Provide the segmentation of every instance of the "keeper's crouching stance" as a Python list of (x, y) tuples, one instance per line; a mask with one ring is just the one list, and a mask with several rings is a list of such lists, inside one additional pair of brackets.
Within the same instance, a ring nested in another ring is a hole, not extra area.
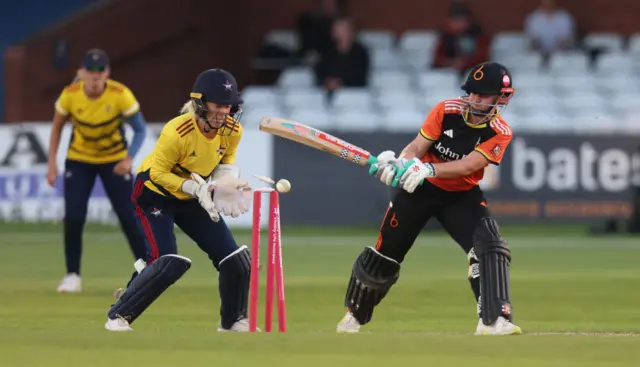
[[(191, 268), (191, 260), (178, 254), (174, 228), (175, 223), (208, 255), (219, 274), (219, 293), (221, 300), (219, 331), (248, 331), (247, 309), (251, 263), (250, 255), (245, 245), (239, 248), (220, 214), (236, 217), (248, 211), (252, 193), (246, 182), (239, 179), (239, 170), (234, 165), (237, 148), (242, 134), (242, 127), (238, 124), (239, 113), (230, 114), (242, 102), (233, 75), (221, 69), (212, 69), (201, 73), (196, 80), (190, 100), (183, 106), (182, 114), (165, 125), (154, 150), (143, 162), (139, 170), (132, 199), (135, 205), (139, 228), (145, 234), (148, 248), (146, 267), (134, 274), (127, 287), (107, 313), (106, 329), (112, 331), (132, 331), (130, 325), (170, 286), (181, 278)], [(201, 177), (211, 177), (208, 183)]]
[(483, 63), (471, 70), (463, 86), (466, 96), (441, 102), (430, 113), (416, 138), (403, 151), (399, 159), (393, 152), (385, 151), (378, 156), (378, 164), (372, 166), (370, 172), (387, 185), (402, 187), (391, 203), (384, 217), (376, 247), (366, 247), (354, 262), (345, 297), (346, 314), (337, 327), (337, 332), (358, 332), (361, 326), (370, 322), (375, 308), (399, 279), (401, 264), (422, 229), (429, 219), (434, 217), (466, 253), (469, 267), (468, 278), (476, 300), (478, 316), (476, 335), (504, 335), (521, 333), (521, 328), (513, 324), (510, 291), (510, 271), (511, 253), (506, 242), (501, 236), (496, 222), (489, 211), (478, 183), (483, 177), (485, 167), (489, 164), (499, 164), (512, 137), (512, 131), (499, 113), (506, 106), (514, 92), (509, 71), (498, 63)]

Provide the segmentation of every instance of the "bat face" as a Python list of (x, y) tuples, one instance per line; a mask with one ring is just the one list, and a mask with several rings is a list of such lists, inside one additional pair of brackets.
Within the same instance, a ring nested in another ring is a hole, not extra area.
[(321, 150), (337, 156), (343, 159), (348, 160), (363, 166), (369, 164), (375, 163), (376, 159), (367, 151), (325, 132), (297, 122), (276, 117), (264, 117), (260, 123), (260, 130)]

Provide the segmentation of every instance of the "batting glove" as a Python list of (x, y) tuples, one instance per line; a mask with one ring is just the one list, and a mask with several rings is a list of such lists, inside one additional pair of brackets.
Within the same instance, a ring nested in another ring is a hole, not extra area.
[(409, 193), (413, 193), (418, 186), (422, 185), (425, 178), (431, 177), (435, 177), (435, 169), (432, 163), (423, 163), (417, 158), (413, 158), (404, 166), (404, 170), (399, 179), (399, 183), (402, 188)]
[(403, 164), (400, 160), (395, 157), (395, 153), (392, 151), (384, 151), (377, 156), (377, 163), (371, 165), (369, 170), (369, 174), (379, 179), (383, 184), (387, 185), (391, 185), (394, 177), (397, 171)]

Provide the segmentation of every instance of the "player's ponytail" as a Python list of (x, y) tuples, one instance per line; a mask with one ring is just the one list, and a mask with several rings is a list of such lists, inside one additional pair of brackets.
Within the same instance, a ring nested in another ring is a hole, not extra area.
[(195, 108), (194, 103), (190, 100), (186, 102), (185, 102), (181, 109), (180, 108), (180, 113), (183, 114), (190, 113), (195, 114)]
[(82, 71), (79, 69), (76, 74), (73, 80), (72, 79), (72, 84), (78, 82), (82, 80)]

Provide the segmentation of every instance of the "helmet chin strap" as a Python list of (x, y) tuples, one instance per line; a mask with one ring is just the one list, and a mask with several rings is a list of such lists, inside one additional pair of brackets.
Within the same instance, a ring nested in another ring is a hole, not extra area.
[(465, 115), (465, 120), (468, 124), (475, 125), (479, 125), (487, 122), (494, 118), (497, 114), (497, 108), (493, 107), (487, 112), (476, 110), (474, 110), (470, 105), (468, 108), (469, 115), (470, 114), (477, 117), (483, 117), (477, 122), (470, 122), (467, 115), (466, 117)]

